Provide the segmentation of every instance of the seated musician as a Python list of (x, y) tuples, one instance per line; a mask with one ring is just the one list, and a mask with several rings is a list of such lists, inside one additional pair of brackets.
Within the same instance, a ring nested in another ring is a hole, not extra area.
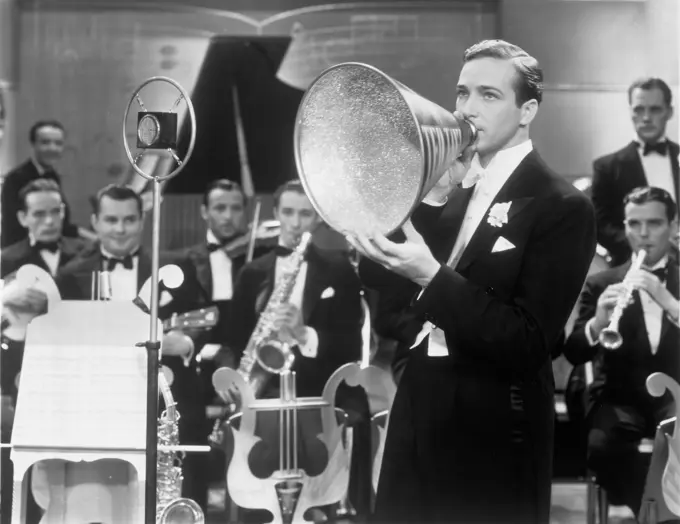
[[(218, 307), (219, 317), (218, 324), (195, 340), (197, 356), (201, 358), (198, 365), (203, 390), (205, 394), (204, 406), (215, 404), (216, 395), (212, 382), (212, 376), (216, 368), (214, 356), (223, 343), (228, 332), (230, 307), (236, 276), (245, 263), (249, 237), (246, 233), (247, 228), (245, 211), (247, 202), (246, 195), (239, 184), (226, 179), (218, 179), (209, 184), (203, 196), (201, 215), (207, 226), (206, 236), (204, 241), (182, 250), (180, 254), (192, 267), (194, 280), (188, 284), (196, 293), (196, 304), (201, 307), (214, 306)], [(210, 460), (210, 471), (203, 477), (207, 482), (210, 477), (224, 479), (223, 468), (224, 460)], [(206, 443), (211, 427), (196, 428), (196, 437)], [(261, 245), (255, 245), (254, 257), (265, 254), (269, 249)]]
[[(360, 281), (347, 255), (322, 252), (311, 243), (306, 252), (305, 260), (296, 278), (290, 301), (280, 307), (272, 321), (279, 326), (279, 336), (293, 342), (297, 347), (294, 367), (298, 397), (321, 396), (326, 383), (335, 370), (346, 363), (359, 361), (361, 355), (362, 339), (361, 334), (362, 314)], [(320, 219), (306, 195), (299, 181), (290, 181), (278, 188), (274, 195), (274, 217), (280, 221), (281, 230), (277, 249), (244, 266), (237, 280), (232, 301), (232, 312), (226, 348), (220, 352), (231, 351), (237, 368), (261, 313), (286, 271), (287, 256), (296, 245), (304, 232), (312, 231), (320, 224)], [(367, 515), (370, 495), (370, 431), (368, 399), (363, 389), (342, 384), (338, 390), (336, 405), (348, 413), (350, 425), (354, 427), (354, 446), (350, 479), (350, 500), (359, 514)], [(260, 398), (275, 398), (279, 396), (277, 380), (270, 380)], [(278, 450), (278, 440), (271, 445), (273, 454)], [(301, 427), (302, 439), (306, 440), (305, 427)]]
[(55, 181), (47, 179), (37, 179), (27, 184), (20, 192), (20, 208), (17, 214), (18, 221), (28, 232), (29, 237), (1, 250), (0, 278), (4, 278), (25, 264), (35, 264), (54, 276), (58, 268), (63, 266), (88, 245), (84, 240), (62, 235), (64, 212), (64, 205), (60, 187)]
[[(81, 239), (62, 236), (65, 209), (60, 187), (54, 180), (41, 178), (27, 183), (19, 193), (20, 202), (17, 217), (19, 224), (28, 231), (28, 237), (2, 249), (0, 256), (0, 276), (7, 285), (3, 294), (3, 318), (0, 357), (0, 384), (2, 391), (2, 442), (10, 442), (14, 410), (18, 394), (19, 378), (22, 364), (27, 323), (35, 316), (43, 312), (45, 304), (43, 293), (32, 287), (26, 287), (13, 282), (16, 270), (27, 264), (36, 265), (54, 276), (58, 270), (75, 257), (87, 244)], [(2, 506), (10, 509), (12, 490), (12, 465), (6, 451), (2, 458)], [(29, 512), (33, 513), (34, 502), (30, 496), (28, 502)], [(7, 522), (10, 514), (7, 510)]]
[[(646, 379), (652, 372), (664, 372), (676, 380), (680, 380), (678, 277), (678, 263), (671, 254), (671, 236), (675, 226), (677, 205), (665, 190), (653, 187), (640, 187), (625, 196), (625, 234), (634, 253), (644, 248), (647, 256), (641, 269), (630, 271), (632, 261), (590, 276), (583, 291), (575, 326), (564, 347), (564, 355), (575, 366), (592, 360), (594, 380), (590, 387), (586, 417), (588, 432), (588, 465), (595, 472), (598, 482), (606, 491), (612, 506), (627, 506), (638, 516), (649, 457), (638, 452), (637, 447), (642, 438), (653, 438), (657, 424), (673, 413), (672, 398), (669, 393), (660, 398), (652, 397), (646, 390)], [(635, 289), (632, 300), (625, 308), (618, 327), (623, 343), (617, 350), (605, 349), (599, 342), (600, 333), (608, 327), (612, 313), (629, 286)]]
[[(245, 210), (247, 202), (246, 195), (239, 184), (226, 179), (219, 179), (210, 183), (204, 194), (201, 209), (201, 215), (207, 226), (205, 241), (185, 249), (181, 253), (194, 268), (196, 280), (190, 285), (195, 286), (198, 295), (197, 300), (203, 306), (216, 305), (219, 312), (219, 322), (199, 341), (205, 343), (201, 353), (201, 372), (206, 390), (208, 404), (214, 400), (215, 394), (212, 384), (212, 375), (215, 370), (213, 363), (214, 354), (224, 342), (228, 332), (230, 308), (236, 277), (246, 261), (249, 236), (246, 232), (247, 227)], [(254, 258), (258, 257), (273, 249), (274, 243), (270, 241), (271, 247), (258, 243), (254, 250)]]
[[(133, 190), (125, 186), (109, 185), (98, 192), (92, 216), (92, 225), (99, 241), (90, 249), (84, 251), (61, 270), (56, 281), (64, 300), (91, 300), (93, 273), (102, 270), (110, 271), (111, 299), (133, 301), (151, 275), (151, 254), (146, 252), (141, 245), (144, 221), (143, 205), (140, 196)], [(205, 443), (205, 438), (201, 438), (207, 425), (200, 382), (197, 375), (193, 344), (189, 338), (177, 333), (165, 333), (162, 345), (162, 365), (170, 370), (172, 392), (180, 415), (179, 426), (180, 442), (184, 444)], [(207, 505), (207, 488), (204, 481), (200, 454), (188, 454), (183, 461), (183, 496), (193, 499), (205, 510)], [(174, 300), (159, 309), (159, 319), (165, 319), (175, 312), (180, 313), (194, 308), (186, 282), (176, 290), (170, 290)], [(174, 255), (160, 253), (160, 267), (170, 263), (177, 264), (187, 275), (191, 276), (191, 269)]]

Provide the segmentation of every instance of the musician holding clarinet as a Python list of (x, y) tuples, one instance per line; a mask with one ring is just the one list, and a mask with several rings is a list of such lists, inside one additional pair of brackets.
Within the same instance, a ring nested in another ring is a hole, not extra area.
[(351, 235), (350, 240), (365, 258), (359, 267), (365, 284), (382, 292), (394, 287), (395, 276), (385, 275), (384, 268), (402, 277), (402, 286), (411, 288), (411, 301), (404, 314), (411, 316), (399, 351), (408, 355), (391, 412), (377, 495), (375, 523), (549, 523), (554, 407), (551, 355), (577, 299), (595, 249), (595, 220), (591, 202), (545, 164), (530, 141), (529, 130), (542, 98), (542, 72), (537, 61), (519, 47), (503, 41), (483, 41), (466, 50), (457, 88), (457, 112), (478, 129), (477, 137), (426, 196), (403, 228), (405, 242), (397, 243), (379, 233)]
[(641, 438), (653, 438), (656, 425), (673, 414), (672, 398), (668, 392), (662, 398), (652, 397), (646, 390), (646, 379), (653, 372), (662, 372), (680, 381), (680, 366), (678, 316), (680, 309), (678, 301), (679, 290), (678, 265), (670, 240), (677, 227), (676, 205), (668, 191), (655, 187), (641, 187), (633, 190), (624, 198), (625, 234), (634, 256), (624, 264), (590, 276), (582, 293), (577, 320), (564, 348), (565, 357), (575, 366), (593, 360), (593, 381), (587, 392), (586, 423), (588, 430), (588, 465), (596, 474), (598, 483), (605, 488), (612, 506), (628, 506), (638, 516), (650, 457), (637, 451)]

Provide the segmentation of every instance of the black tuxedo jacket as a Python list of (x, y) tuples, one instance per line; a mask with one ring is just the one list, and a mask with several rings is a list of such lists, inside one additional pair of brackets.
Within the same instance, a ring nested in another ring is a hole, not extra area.
[[(592, 199), (596, 211), (598, 234), (598, 242), (609, 251), (613, 259), (613, 265), (623, 264), (630, 257), (631, 251), (624, 232), (624, 211), (623, 200), (626, 194), (637, 187), (648, 185), (641, 160), (639, 155), (637, 142), (633, 141), (625, 147), (618, 151), (595, 160), (593, 164)], [(679, 171), (678, 156), (680, 152), (680, 146), (676, 143), (669, 141), (668, 153), (674, 181), (676, 202), (680, 202)]]
[[(622, 265), (588, 277), (581, 298), (578, 316), (572, 333), (565, 344), (564, 354), (572, 364), (579, 365), (593, 360), (593, 381), (589, 389), (587, 409), (591, 409), (596, 402), (602, 401), (645, 408), (649, 412), (672, 399), (668, 393), (660, 399), (651, 396), (646, 389), (646, 379), (653, 372), (662, 372), (680, 382), (680, 355), (678, 351), (680, 330), (664, 314), (659, 345), (656, 354), (652, 354), (639, 293), (634, 293), (634, 302), (624, 310), (619, 326), (623, 341), (620, 348), (612, 351), (603, 349), (600, 345), (590, 346), (585, 335), (586, 323), (595, 316), (598, 298), (609, 285), (622, 282), (630, 267), (630, 261)], [(669, 261), (667, 288), (675, 297), (679, 297), (680, 289), (677, 264)]]
[[(28, 238), (24, 239), (2, 250), (0, 264), (0, 278), (4, 278), (26, 264), (34, 264), (51, 274), (50, 269), (38, 251), (34, 250), (30, 245)], [(78, 255), (82, 251), (88, 248), (89, 244), (85, 241), (80, 239), (66, 237), (62, 237), (59, 242), (60, 251), (59, 268), (63, 267)]]
[[(382, 312), (390, 311), (393, 336), (401, 341), (399, 350), (407, 361), (392, 408), (377, 502), (377, 522), (455, 522), (536, 523), (549, 521), (554, 406), (551, 356), (581, 289), (596, 246), (594, 213), (589, 199), (548, 168), (534, 150), (522, 160), (491, 204), (511, 202), (506, 225), (493, 227), (485, 214), (455, 270), (445, 265), (458, 235), (473, 188), (455, 190), (444, 207), (421, 205), (411, 218), (442, 267), (418, 299), (420, 288), (364, 259), (359, 270), (366, 285), (384, 294)], [(429, 357), (424, 344), (408, 350), (426, 320), (444, 330), (449, 356)], [(493, 253), (493, 246), (501, 236), (516, 247)], [(408, 307), (400, 318), (395, 310), (400, 307)], [(493, 504), (482, 504), (482, 492)]]
[[(227, 337), (232, 300), (216, 302), (212, 300), (213, 293), (212, 270), (210, 259), (210, 254), (206, 241), (180, 251), (177, 256), (181, 259), (185, 259), (192, 270), (191, 282), (190, 286), (193, 287), (194, 295), (193, 299), (199, 308), (214, 304), (218, 305), (219, 313), (218, 323), (207, 337), (202, 337), (201, 342), (223, 344)], [(238, 274), (245, 264), (246, 258), (245, 253), (231, 259), (232, 264), (231, 268), (232, 286), (236, 285)], [(254, 252), (254, 260), (272, 250), (269, 248), (256, 248)]]
[[(348, 259), (342, 255), (323, 253), (311, 244), (307, 252), (308, 266), (303, 296), (302, 311), (304, 324), (316, 330), (319, 338), (318, 352), (316, 358), (308, 358), (298, 354), (295, 363), (298, 396), (320, 396), (326, 383), (332, 373), (343, 364), (359, 360), (361, 356), (361, 336), (362, 314), (360, 281)], [(228, 345), (236, 354), (238, 362), (258, 321), (260, 311), (269, 299), (274, 287), (276, 254), (271, 252), (243, 267), (236, 284), (232, 304)], [(328, 288), (327, 294), (333, 296), (321, 297)]]
[[(1, 195), (1, 221), (0, 246), (4, 248), (12, 245), (28, 236), (27, 230), (18, 222), (17, 214), (21, 207), (19, 194), (23, 187), (31, 181), (41, 178), (34, 163), (29, 159), (7, 174), (3, 183)], [(65, 212), (62, 232), (63, 236), (72, 237), (78, 237), (78, 228), (70, 222), (70, 212), (68, 204), (64, 198)], [(55, 181), (61, 186), (60, 176), (54, 172), (48, 172), (41, 176)]]

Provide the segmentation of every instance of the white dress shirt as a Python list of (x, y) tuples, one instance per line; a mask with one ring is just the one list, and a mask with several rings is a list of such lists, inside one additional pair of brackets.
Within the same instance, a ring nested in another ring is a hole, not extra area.
[[(133, 256), (133, 269), (125, 269), (122, 264), (117, 264), (115, 268), (110, 272), (111, 292), (111, 300), (126, 300), (133, 301), (137, 296), (138, 292), (137, 283), (139, 259), (138, 255)], [(100, 248), (102, 253), (106, 258), (118, 258), (109, 253), (104, 248)]]
[[(50, 272), (53, 277), (56, 275), (59, 265), (61, 253), (60, 249), (54, 252), (47, 250), (43, 249), (39, 251), (39, 254), (49, 269)], [(32, 235), (29, 235), (30, 246), (33, 247), (36, 242)]]
[[(212, 279), (212, 301), (230, 300), (233, 295), (232, 266), (231, 260), (223, 249), (217, 249), (209, 254)], [(208, 229), (207, 236), (207, 243), (219, 243), (212, 231)]]
[[(643, 311), (644, 321), (652, 354), (656, 354), (659, 346), (664, 312), (662, 307), (644, 290), (638, 290), (639, 296)], [(599, 344), (599, 339), (593, 339), (591, 326), (592, 328), (595, 318), (593, 317), (586, 323), (585, 330), (586, 338), (591, 347)], [(652, 271), (665, 267), (669, 258), (666, 255), (648, 270)]]
[[(498, 193), (522, 161), (533, 149), (532, 141), (528, 140), (513, 147), (499, 151), (492, 159), (486, 168), (482, 168), (477, 153), (473, 158), (469, 172), (464, 180), (463, 185), (469, 180), (479, 179), (476, 183), (451, 254), (446, 264), (455, 269), (463, 254), (465, 249)], [(448, 352), (443, 331), (427, 321), (411, 347), (416, 347), (429, 333), (428, 350), (428, 356), (447, 356)]]
[[(288, 302), (294, 305), (302, 312), (302, 308), (305, 285), (308, 267), (307, 261), (304, 261), (301, 266)], [(304, 347), (300, 347), (300, 351), (303, 356), (310, 358), (316, 357), (318, 352), (318, 333), (312, 328), (306, 325), (307, 335), (307, 341)], [(291, 257), (285, 257), (277, 256), (275, 264), (275, 281), (277, 285), (282, 277), (287, 274), (293, 269)]]
[[(644, 144), (638, 141), (638, 154), (640, 158), (648, 185), (666, 190), (675, 202), (676, 196), (675, 185), (673, 179), (670, 153), (670, 149), (665, 156), (661, 155), (657, 152), (650, 152), (643, 156)], [(660, 141), (661, 142), (668, 140), (664, 136)]]

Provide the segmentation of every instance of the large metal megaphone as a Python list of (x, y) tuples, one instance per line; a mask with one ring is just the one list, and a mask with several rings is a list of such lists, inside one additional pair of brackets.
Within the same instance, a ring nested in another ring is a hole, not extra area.
[(359, 63), (343, 63), (327, 69), (310, 86), (303, 97), (297, 115), (294, 140), (296, 162), (302, 184), (315, 209), (331, 227), (343, 234), (365, 233), (376, 228), (386, 235), (398, 229), (457, 157), (476, 139), (477, 130), (470, 122), (456, 118), (452, 113), (426, 99), (374, 67)]

